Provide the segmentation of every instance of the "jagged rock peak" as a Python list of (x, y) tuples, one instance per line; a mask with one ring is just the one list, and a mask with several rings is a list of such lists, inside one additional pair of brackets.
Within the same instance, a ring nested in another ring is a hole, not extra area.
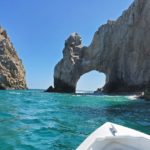
[(76, 60), (79, 59), (80, 53), (82, 51), (80, 51), (82, 47), (82, 41), (80, 36), (78, 36), (80, 35), (76, 33), (72, 33), (65, 42), (65, 46), (63, 50), (63, 55), (64, 59), (68, 59), (67, 58), (71, 61), (72, 61), (73, 64), (75, 64)]
[(81, 39), (81, 38), (78, 33), (72, 33), (66, 41), (65, 44), (70, 44), (77, 45), (81, 45), (82, 40)]
[(25, 78), (25, 71), (22, 62), (19, 58), (7, 34), (6, 30), (4, 30), (0, 25), (0, 89), (25, 89), (27, 88)]
[[(53, 90), (49, 90), (47, 91), (66, 92), (75, 92), (76, 86), (78, 81), (82, 75), (90, 71), (95, 70), (102, 72), (106, 75), (106, 82), (103, 91), (108, 92), (132, 92), (143, 91), (147, 87), (150, 82), (150, 27), (149, 29), (150, 21), (150, 0), (135, 0), (127, 10), (115, 21), (111, 21), (109, 20), (107, 24), (101, 26), (95, 33), (93, 39), (89, 47), (78, 46), (71, 45), (71, 48), (65, 46), (64, 50), (65, 54), (60, 62), (55, 66), (54, 77), (54, 86)], [(76, 55), (78, 57), (72, 57)]]

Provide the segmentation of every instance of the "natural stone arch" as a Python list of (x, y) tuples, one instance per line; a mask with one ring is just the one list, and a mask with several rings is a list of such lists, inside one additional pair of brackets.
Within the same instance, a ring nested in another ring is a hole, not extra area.
[[(54, 86), (55, 88), (50, 87), (47, 91), (58, 92), (62, 92), (73, 93), (76, 91), (76, 87), (77, 83), (81, 76), (91, 71), (95, 70), (99, 72), (103, 72), (102, 67), (99, 71), (99, 62), (95, 57), (95, 53), (91, 54), (92, 53), (88, 53), (88, 47), (83, 47), (82, 44), (81, 37), (76, 33), (74, 33), (69, 36), (69, 37), (65, 42), (65, 47), (63, 50), (63, 59), (55, 66), (54, 73)], [(106, 78), (108, 77), (106, 74)]]
[(83, 47), (81, 43), (81, 38), (77, 33), (73, 33), (65, 42), (65, 47), (63, 51), (63, 59), (56, 65), (54, 73), (54, 88), (50, 87), (47, 91), (52, 92), (75, 92), (76, 83), (80, 76), (87, 72), (91, 70), (96, 70), (102, 72), (106, 75), (106, 83), (103, 89), (104, 92), (114, 93), (119, 92), (140, 92), (144, 90), (148, 86), (150, 82), (150, 32), (149, 28), (150, 20), (150, 0), (134, 0), (133, 4), (115, 21), (108, 21), (107, 24), (101, 26), (95, 33), (93, 39), (91, 43), (88, 47)]
[(77, 82), (76, 89), (76, 93), (85, 92), (90, 92), (98, 90), (99, 92), (102, 89), (105, 84), (106, 77), (104, 73), (94, 70), (91, 71), (86, 73), (82, 75), (78, 81)]

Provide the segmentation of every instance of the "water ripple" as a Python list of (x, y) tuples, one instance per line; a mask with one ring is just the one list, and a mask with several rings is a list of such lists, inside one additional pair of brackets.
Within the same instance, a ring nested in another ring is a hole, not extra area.
[(99, 96), (89, 95), (90, 96), (83, 95), (57, 94), (44, 93), (43, 91), (39, 90), (28, 90), (26, 91), (0, 91), (0, 149), (17, 150), (73, 150), (93, 131), (98, 127), (107, 121), (109, 121), (130, 127), (139, 130), (148, 134), (150, 134), (150, 102), (146, 102), (141, 100), (130, 100), (131, 97), (115, 96), (111, 96), (103, 95)]

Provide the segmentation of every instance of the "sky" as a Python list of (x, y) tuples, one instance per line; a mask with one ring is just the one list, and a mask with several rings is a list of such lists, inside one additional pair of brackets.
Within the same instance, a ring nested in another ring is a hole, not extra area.
[[(82, 37), (83, 45), (88, 46), (92, 40), (94, 34), (99, 27), (107, 22), (107, 20), (115, 20), (121, 15), (123, 10), (127, 9), (134, 0), (5, 0), (1, 1), (0, 16), (0, 25), (7, 30), (7, 32), (19, 56), (22, 60), (26, 71), (26, 77), (27, 83), (29, 88), (36, 89), (45, 89), (53, 84), (53, 73), (54, 67), (62, 57), (62, 51), (64, 47), (64, 42), (68, 37), (71, 33), (76, 32)], [(93, 90), (104, 85), (105, 81), (105, 75), (95, 71), (90, 72), (82, 76), (77, 85), (77, 90)]]

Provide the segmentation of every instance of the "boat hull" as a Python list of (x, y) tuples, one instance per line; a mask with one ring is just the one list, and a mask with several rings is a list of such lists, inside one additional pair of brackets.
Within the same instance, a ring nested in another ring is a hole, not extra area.
[(132, 129), (108, 122), (103, 125), (91, 134), (76, 150), (150, 150), (150, 136), (148, 135)]

